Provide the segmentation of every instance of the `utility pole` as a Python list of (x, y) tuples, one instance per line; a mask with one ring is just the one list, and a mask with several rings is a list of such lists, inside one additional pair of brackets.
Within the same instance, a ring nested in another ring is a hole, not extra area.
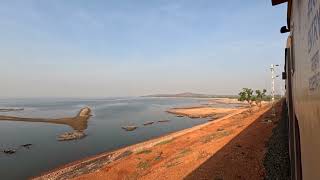
[(284, 97), (285, 95), (285, 89), (283, 85), (283, 84), (280, 85), (281, 91), (281, 97)]
[(272, 111), (273, 113), (271, 114), (275, 115), (274, 101), (275, 99), (275, 78), (280, 76), (276, 76), (275, 73), (275, 67), (280, 65), (276, 64), (275, 66), (275, 64), (271, 64), (270, 71), (271, 69), (271, 73), (272, 87), (271, 95), (272, 97)]

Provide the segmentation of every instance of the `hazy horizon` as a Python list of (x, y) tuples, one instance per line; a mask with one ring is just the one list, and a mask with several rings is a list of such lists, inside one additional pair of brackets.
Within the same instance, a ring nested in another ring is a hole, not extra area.
[[(259, 1), (245, 2), (238, 0), (219, 2), (206, 0), (198, 2), (187, 0), (138, 1), (67, 1), (5, 0), (0, 2), (0, 79), (1, 85), (0, 98), (69, 97), (84, 97), (82, 98), (141, 96), (153, 94), (171, 94), (187, 92), (218, 95), (235, 95), (244, 87), (259, 89), (267, 88), (269, 94), (271, 82), (269, 67), (271, 63), (282, 65), (277, 70), (277, 74), (281, 74), (284, 58), (284, 50), (286, 35), (281, 35), (279, 31), (280, 27), (286, 24), (286, 6), (282, 6), (275, 8), (270, 5), (270, 1)], [(280, 78), (276, 84), (277, 93), (280, 93)]]
[(176, 93), (165, 93), (149, 94), (130, 96), (32, 96), (24, 97), (20, 96), (10, 97), (0, 97), (0, 99), (39, 99), (96, 99), (113, 98), (134, 98), (150, 96), (157, 95), (172, 95), (184, 93), (191, 93), (204, 95), (221, 96), (235, 96), (238, 94), (209, 94), (193, 92), (178, 92)]

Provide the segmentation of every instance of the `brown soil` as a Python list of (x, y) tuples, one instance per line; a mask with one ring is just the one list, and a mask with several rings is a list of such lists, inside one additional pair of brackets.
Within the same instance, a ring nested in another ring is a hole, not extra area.
[[(95, 156), (95, 157), (70, 164), (62, 168), (45, 175), (39, 178), (50, 178), (55, 179), (59, 178), (90, 179), (193, 179), (263, 179), (265, 175), (262, 161), (266, 151), (265, 145), (271, 134), (277, 118), (270, 116), (270, 106), (266, 105), (259, 109), (255, 109), (250, 114), (247, 110), (241, 109), (219, 120), (215, 121), (176, 133), (125, 148), (116, 151)], [(272, 119), (274, 123), (268, 123), (263, 121)], [(281, 108), (277, 104), (277, 112)]]

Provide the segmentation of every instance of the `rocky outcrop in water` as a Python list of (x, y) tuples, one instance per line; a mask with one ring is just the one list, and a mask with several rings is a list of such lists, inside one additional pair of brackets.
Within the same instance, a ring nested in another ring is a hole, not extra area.
[(84, 107), (86, 108), (82, 108), (79, 112), (77, 116), (80, 117), (87, 117), (91, 116), (91, 109), (88, 107)]
[(24, 144), (20, 146), (28, 149), (31, 149), (29, 148), (33, 145), (29, 143), (28, 144)]
[(2, 153), (8, 154), (12, 154), (16, 153), (16, 150), (12, 149), (6, 149), (2, 151), (4, 152)]
[(67, 141), (81, 139), (85, 137), (86, 137), (86, 135), (83, 130), (86, 129), (87, 123), (87, 121), (91, 115), (91, 110), (89, 107), (85, 107), (80, 110), (76, 117), (75, 117), (69, 122), (75, 131), (71, 132), (66, 132), (60, 135), (59, 136), (57, 139), (59, 141)]
[(87, 135), (84, 132), (80, 131), (75, 131), (71, 132), (67, 132), (60, 135), (57, 139), (59, 141), (68, 141), (72, 140), (81, 139), (85, 137)]
[(157, 121), (161, 123), (162, 122), (169, 122), (171, 120), (161, 120)]
[(154, 123), (154, 121), (147, 121), (149, 122), (145, 122), (143, 125), (145, 126), (150, 125)]
[(127, 131), (133, 131), (137, 129), (139, 127), (135, 126), (124, 126), (121, 128)]

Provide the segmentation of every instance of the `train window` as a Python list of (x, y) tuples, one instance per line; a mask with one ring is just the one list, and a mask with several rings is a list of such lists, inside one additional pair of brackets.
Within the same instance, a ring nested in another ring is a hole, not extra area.
[(286, 80), (287, 77), (286, 72), (282, 72), (282, 79), (285, 80)]

